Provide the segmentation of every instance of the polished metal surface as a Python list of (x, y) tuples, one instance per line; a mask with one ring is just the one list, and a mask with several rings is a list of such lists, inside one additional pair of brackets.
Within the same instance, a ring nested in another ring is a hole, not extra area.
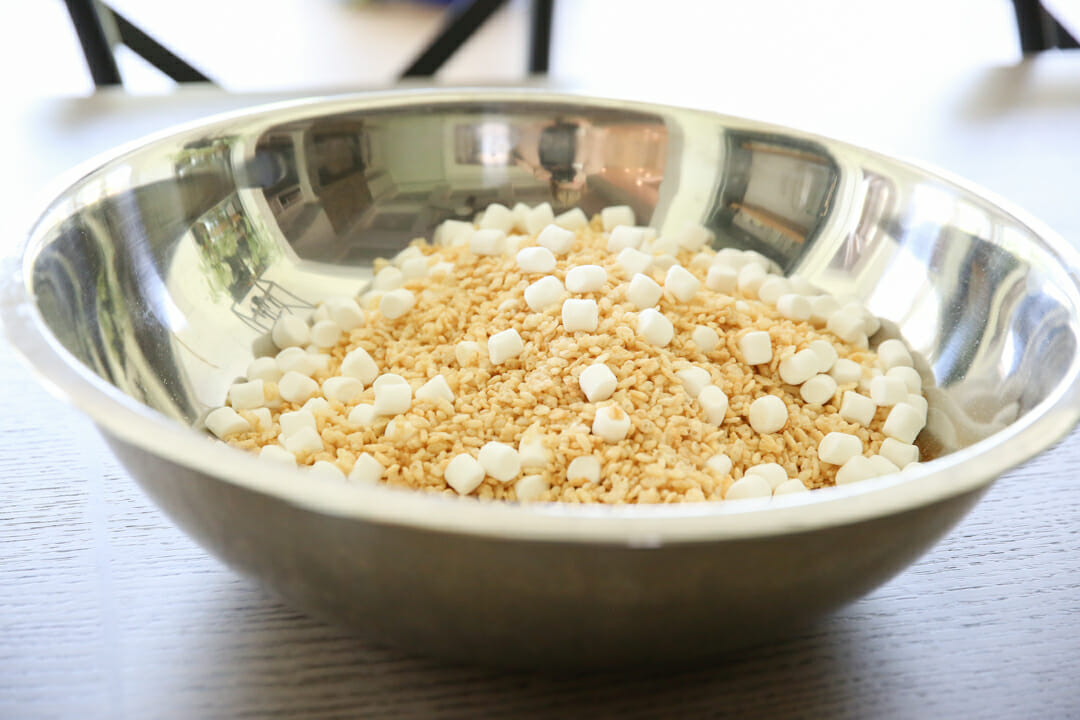
[[(650, 661), (689, 662), (782, 633), (868, 591), (904, 567), (951, 527), (997, 475), (1048, 447), (1072, 428), (1080, 412), (1079, 300), (1076, 253), (1038, 223), (942, 176), (832, 140), (713, 114), (655, 106), (521, 91), (384, 94), (277, 106), (187, 127), (118, 153), (74, 182), (44, 213), (18, 260), (4, 267), (3, 310), (6, 332), (48, 384), (92, 416), (133, 475), (173, 518), (215, 553), (304, 607), (389, 640), (450, 657), (523, 665), (557, 662), (593, 666)], [(194, 428), (262, 347), (275, 317), (363, 287), (374, 258), (391, 254), (447, 218), (468, 218), (488, 204), (548, 201), (558, 209), (626, 204), (660, 232), (697, 219), (715, 230), (718, 245), (755, 249), (833, 293), (858, 296), (886, 321), (877, 339), (901, 334), (921, 356), (921, 371), (934, 382), (928, 427), (919, 442), (938, 459), (892, 477), (781, 499), (675, 507), (590, 508), (486, 503), (314, 481), (213, 443)]]

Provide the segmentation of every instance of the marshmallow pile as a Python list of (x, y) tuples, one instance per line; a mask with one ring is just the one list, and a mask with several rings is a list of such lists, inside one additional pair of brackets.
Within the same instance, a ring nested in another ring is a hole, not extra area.
[[(712, 250), (713, 233), (698, 224), (687, 224), (670, 233), (639, 225), (629, 206), (605, 207), (592, 222), (579, 208), (558, 214), (545, 202), (534, 207), (490, 205), (475, 222), (447, 220), (436, 229), (431, 243), (418, 241), (378, 268), (358, 297), (324, 300), (307, 318), (284, 312), (269, 331), (277, 353), (252, 360), (244, 376), (227, 389), (227, 403), (205, 415), (205, 427), (214, 435), (272, 461), (301, 466), (322, 477), (357, 483), (376, 483), (399, 469), (380, 448), (412, 444), (433, 430), (413, 417), (421, 409), (449, 418), (470, 404), (459, 396), (462, 373), (481, 367), (494, 376), (535, 368), (549, 349), (535, 340), (534, 329), (551, 320), (554, 332), (587, 347), (590, 335), (613, 333), (640, 353), (669, 359), (688, 413), (717, 437), (746, 426), (757, 437), (791, 438), (794, 430), (814, 438), (815, 473), (789, 462), (748, 462), (715, 446), (691, 470), (714, 479), (712, 498), (729, 500), (783, 495), (831, 484), (847, 484), (903, 470), (920, 460), (915, 440), (926, 423), (927, 405), (911, 351), (898, 339), (883, 340), (871, 353), (869, 341), (881, 324), (859, 301), (826, 295), (801, 277), (784, 277), (770, 260), (754, 251)], [(605, 459), (623, 447), (649, 447), (653, 424), (629, 398), (640, 382), (624, 374), (627, 367), (594, 355), (566, 372), (582, 410), (573, 430), (593, 437), (593, 451), (567, 452), (542, 422), (508, 442), (496, 433), (441, 453), (431, 461), (445, 488), (461, 495), (475, 494), (484, 485), (508, 488), (502, 495), (523, 501), (552, 499), (554, 485), (578, 487), (607, 482)], [(428, 302), (429, 292), (483, 262), (522, 278), (498, 303), (484, 338), (473, 335), (439, 339), (452, 345), (450, 364), (419, 378), (398, 367), (381, 367), (377, 351), (357, 342), (370, 329), (401, 328)], [(745, 398), (727, 383), (722, 362), (738, 362), (756, 377), (768, 378)], [(688, 327), (686, 320), (715, 305), (743, 314), (723, 327), (706, 319)], [(796, 428), (806, 407), (838, 429)]]

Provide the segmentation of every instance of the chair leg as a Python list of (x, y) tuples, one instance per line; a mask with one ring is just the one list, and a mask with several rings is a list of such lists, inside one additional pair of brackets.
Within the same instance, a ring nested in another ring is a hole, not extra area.
[(95, 0), (64, 0), (80, 42), (95, 88), (122, 85), (122, 79), (99, 13)]
[(464, 4), (463, 9), (454, 13), (435, 39), (413, 62), (400, 77), (431, 77), (476, 31), (483, 23), (505, 4), (505, 0), (472, 0)]
[(549, 70), (551, 45), (551, 33), (554, 10), (554, 0), (533, 0), (532, 5), (529, 69), (530, 74), (547, 74)]
[(209, 78), (156, 41), (110, 7), (109, 11), (114, 18), (121, 42), (171, 79), (177, 82), (211, 82)]

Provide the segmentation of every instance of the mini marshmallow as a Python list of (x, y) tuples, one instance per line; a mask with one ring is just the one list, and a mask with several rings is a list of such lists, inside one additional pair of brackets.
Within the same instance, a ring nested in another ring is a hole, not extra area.
[(841, 308), (829, 316), (826, 322), (826, 329), (834, 334), (842, 340), (851, 344), (860, 345), (866, 342), (865, 326), (861, 316)]
[(900, 469), (902, 469), (913, 463), (918, 462), (920, 454), (919, 448), (915, 444), (903, 443), (891, 437), (887, 437), (882, 443), (879, 450), (879, 454), (887, 459)]
[(768, 279), (769, 275), (759, 264), (748, 264), (739, 270), (737, 278), (737, 288), (739, 292), (748, 297), (757, 297), (758, 291), (763, 283)]
[(380, 291), (387, 291), (399, 288), (403, 284), (404, 280), (403, 274), (399, 268), (390, 265), (381, 269), (375, 276), (372, 285), (372, 289)]
[(725, 264), (714, 264), (709, 269), (706, 276), (706, 287), (713, 291), (728, 294), (734, 293), (737, 288), (738, 274), (738, 270)]
[(652, 308), (648, 308), (641, 311), (638, 316), (637, 327), (637, 334), (653, 345), (664, 347), (670, 343), (674, 336), (674, 328), (670, 320), (658, 311)]
[(804, 401), (810, 404), (825, 405), (835, 396), (837, 389), (837, 383), (832, 377), (826, 374), (818, 374), (803, 383), (800, 388), (800, 395)]
[(548, 202), (543, 202), (525, 212), (523, 229), (530, 235), (536, 235), (545, 227), (555, 222), (555, 218), (553, 210), (551, 206)]
[(639, 310), (655, 307), (662, 296), (663, 290), (653, 279), (643, 274), (636, 274), (631, 279), (626, 292), (626, 299)]
[(553, 452), (547, 448), (541, 435), (533, 433), (527, 433), (519, 443), (518, 452), (523, 468), (540, 468), (547, 467), (553, 459)]
[(771, 497), (772, 493), (772, 488), (768, 480), (760, 475), (752, 474), (747, 474), (732, 484), (725, 495), (725, 500), (733, 500)]
[(381, 478), (385, 470), (384, 466), (373, 456), (369, 453), (363, 452), (357, 458), (348, 476), (348, 480), (352, 482), (364, 484), (373, 484), (378, 482)]
[(631, 428), (631, 421), (629, 415), (617, 406), (612, 405), (603, 407), (597, 410), (592, 427), (592, 433), (610, 443), (618, 442), (625, 439)]
[(517, 265), (523, 272), (530, 273), (549, 273), (556, 268), (556, 259), (550, 250), (544, 247), (535, 246), (522, 249), (517, 253), (516, 258)]
[[(912, 367), (904, 365), (898, 365), (887, 370), (885, 376), (891, 378), (900, 378), (905, 384), (909, 393), (918, 394), (922, 392), (922, 378), (918, 371)], [(249, 372), (248, 378), (251, 377)]]
[(337, 298), (326, 303), (331, 320), (338, 325), (342, 331), (348, 332), (364, 324), (364, 315), (358, 303), (353, 298)]
[(378, 388), (393, 384), (403, 384), (408, 385), (408, 381), (400, 375), (392, 373), (384, 373), (376, 378), (370, 386), (374, 389), (378, 389)]
[(331, 320), (324, 320), (314, 324), (310, 331), (310, 336), (311, 342), (320, 348), (331, 348), (336, 345), (341, 336), (342, 332), (341, 327)]
[(248, 366), (245, 373), (246, 378), (250, 381), (261, 380), (264, 382), (277, 382), (280, 378), (283, 372), (278, 366), (276, 359), (272, 357), (261, 357), (253, 360)]
[(387, 423), (384, 429), (383, 437), (389, 441), (401, 444), (408, 442), (417, 432), (415, 426), (406, 419), (401, 416), (396, 416)]
[(345, 404), (355, 402), (364, 390), (364, 384), (356, 378), (340, 376), (332, 376), (323, 381), (322, 388), (323, 395), (327, 400), (339, 402)]
[(766, 479), (769, 483), (771, 492), (788, 480), (788, 475), (785, 469), (777, 463), (773, 462), (754, 465), (747, 469), (745, 475), (755, 474)]
[(285, 436), (282, 443), (285, 449), (294, 455), (304, 455), (320, 451), (324, 448), (320, 434), (314, 428), (308, 427), (303, 427), (291, 434)]
[(419, 247), (415, 245), (410, 245), (400, 251), (393, 257), (392, 262), (399, 267), (402, 267), (404, 263), (417, 258), (423, 258), (423, 254)]
[(752, 331), (742, 336), (738, 342), (739, 349), (746, 364), (755, 365), (767, 363), (772, 360), (773, 352), (771, 337), (767, 331)]
[(261, 448), (258, 454), (259, 458), (279, 463), (295, 466), (296, 462), (295, 456), (280, 445), (266, 445)]
[(472, 254), (480, 256), (497, 256), (504, 253), (506, 246), (506, 233), (500, 229), (482, 229), (475, 232), (469, 240), (469, 250)]
[(579, 208), (574, 208), (556, 216), (553, 221), (555, 225), (568, 230), (575, 231), (586, 229), (588, 225), (588, 219), (584, 212)]
[(721, 476), (728, 475), (732, 468), (732, 460), (725, 454), (719, 453), (712, 456), (705, 462), (705, 468)]
[(263, 407), (250, 411), (255, 418), (255, 427), (264, 431), (271, 430), (273, 422), (271, 412), (269, 408)]
[(870, 464), (877, 476), (881, 476), (899, 472), (900, 468), (889, 459), (879, 454), (869, 456)]
[(251, 424), (230, 407), (220, 407), (210, 412), (205, 419), (205, 426), (216, 436), (223, 439), (231, 435), (251, 430)]
[(484, 469), (477, 460), (465, 453), (461, 453), (450, 460), (444, 471), (444, 478), (448, 485), (460, 495), (467, 495), (474, 491), (483, 481), (485, 474)]
[(709, 245), (714, 241), (714, 234), (707, 228), (697, 223), (691, 222), (687, 222), (679, 231), (675, 233), (675, 240), (681, 249), (693, 252)]
[(835, 480), (837, 485), (842, 485), (857, 482), (875, 477), (879, 474), (870, 459), (861, 455), (857, 455), (848, 460), (837, 472)]
[(554, 276), (546, 276), (530, 284), (524, 291), (524, 297), (527, 305), (533, 312), (539, 312), (560, 302), (565, 295), (565, 291), (562, 282)]
[(773, 496), (780, 496), (790, 494), (795, 494), (809, 491), (799, 478), (791, 478), (778, 485), (773, 491)]
[(415, 394), (416, 399), (435, 403), (441, 400), (453, 402), (455, 398), (454, 394), (445, 378), (441, 375), (436, 375), (418, 388)]
[(625, 225), (620, 225), (611, 229), (607, 244), (607, 251), (610, 253), (618, 253), (623, 250), (629, 248), (636, 249), (641, 247), (645, 237), (644, 229)]
[(747, 265), (755, 264), (762, 268), (767, 273), (772, 273), (778, 270), (778, 266), (772, 261), (757, 251), (751, 250), (743, 250), (740, 254)]
[(927, 399), (923, 395), (914, 393), (909, 393), (903, 402), (905, 402), (917, 410), (925, 420), (928, 414), (929, 409)]
[(849, 433), (839, 432), (829, 432), (820, 442), (817, 450), (818, 458), (823, 462), (838, 465), (843, 465), (851, 458), (862, 453), (862, 441), (856, 436)]
[(412, 406), (412, 390), (408, 383), (404, 382), (388, 382), (381, 385), (376, 385), (374, 389), (374, 407), (376, 414), (382, 416), (395, 415), (406, 412)]
[(788, 418), (788, 411), (786, 405), (779, 397), (772, 395), (765, 395), (751, 403), (748, 413), (748, 420), (752, 429), (761, 434), (768, 434), (778, 432), (786, 425)]
[(345, 474), (333, 463), (323, 460), (315, 462), (309, 469), (310, 473), (329, 479), (338, 480), (345, 480)]
[(719, 343), (720, 338), (717, 332), (711, 328), (704, 326), (696, 326), (691, 335), (691, 338), (700, 351), (707, 354), (714, 350)]
[(565, 287), (569, 292), (580, 293), (596, 292), (602, 290), (607, 280), (607, 272), (599, 265), (581, 265), (569, 269), (565, 277)]
[(309, 410), (302, 409), (297, 411), (285, 412), (279, 416), (279, 423), (281, 430), (281, 434), (286, 437), (294, 434), (304, 428), (317, 429), (316, 419), (313, 413)]
[(385, 318), (393, 320), (401, 317), (407, 313), (415, 306), (416, 298), (412, 292), (403, 288), (399, 288), (388, 292), (381, 297), (379, 303), (379, 311)]
[(230, 405), (236, 410), (262, 408), (266, 402), (264, 391), (264, 382), (260, 380), (252, 380), (247, 382), (233, 384), (229, 389), (227, 394)]
[(842, 397), (839, 415), (845, 420), (865, 426), (869, 426), (874, 416), (877, 407), (872, 399), (853, 391), (845, 391)]
[(840, 385), (859, 382), (862, 376), (862, 367), (857, 363), (848, 359), (837, 359), (828, 372), (830, 376)]
[(617, 388), (617, 378), (607, 365), (600, 363), (594, 363), (582, 371), (579, 377), (579, 385), (582, 391), (590, 402), (596, 402), (609, 399)]
[(537, 236), (537, 243), (541, 246), (546, 248), (556, 255), (564, 255), (571, 250), (576, 240), (576, 236), (574, 232), (552, 224), (544, 228)]
[(787, 319), (801, 322), (809, 320), (811, 316), (811, 301), (806, 297), (802, 295), (791, 293), (787, 293), (778, 297), (776, 301), (776, 307), (780, 314)]
[(598, 306), (595, 300), (570, 298), (563, 301), (561, 316), (563, 327), (568, 332), (575, 332), (579, 331), (592, 332), (597, 331), (599, 313)]
[(793, 385), (800, 385), (816, 375), (820, 362), (818, 355), (813, 350), (805, 349), (780, 359), (779, 368), (779, 373), (783, 382)]
[(585, 455), (574, 458), (568, 465), (566, 475), (568, 481), (583, 480), (594, 483), (600, 480), (601, 467), (599, 459), (590, 455)]
[(700, 390), (696, 398), (697, 401), (704, 411), (707, 421), (715, 425), (720, 425), (724, 420), (729, 404), (729, 399), (722, 389), (714, 385), (708, 385)]
[(498, 203), (492, 203), (485, 208), (483, 215), (479, 220), (478, 227), (482, 229), (494, 229), (504, 233), (508, 233), (513, 229), (515, 220), (514, 213), (510, 208)]
[(895, 405), (887, 417), (882, 427), (883, 434), (903, 443), (912, 443), (925, 425), (925, 419), (920, 410), (905, 402)]
[(879, 406), (890, 407), (906, 400), (908, 395), (908, 387), (902, 378), (883, 376), (873, 377), (870, 382), (869, 392), (872, 400)]
[(278, 317), (271, 330), (271, 339), (276, 346), (282, 349), (290, 347), (306, 345), (310, 339), (310, 331), (308, 325), (296, 315), (284, 314)]
[(520, 473), (521, 463), (517, 451), (511, 446), (500, 442), (492, 441), (483, 445), (479, 451), (477, 459), (486, 474), (501, 482), (507, 482), (513, 479)]
[(618, 225), (635, 226), (635, 215), (632, 209), (626, 205), (605, 207), (601, 212), (601, 219), (604, 231), (609, 232)]
[(422, 256), (418, 257), (412, 257), (404, 261), (400, 266), (403, 278), (405, 282), (426, 276), (428, 273), (428, 262), (427, 258)]
[(522, 502), (530, 502), (538, 500), (542, 495), (548, 491), (549, 487), (548, 483), (543, 476), (534, 474), (524, 476), (514, 484), (514, 491), (517, 499)]
[(711, 383), (711, 377), (708, 371), (703, 368), (695, 366), (691, 366), (679, 370), (675, 373), (687, 394), (692, 398), (697, 398), (702, 389), (703, 389)]
[(350, 412), (347, 419), (350, 424), (357, 427), (369, 427), (374, 424), (377, 417), (374, 406), (370, 404), (357, 404)]
[(511, 328), (494, 334), (488, 339), (488, 356), (491, 363), (495, 365), (501, 364), (512, 358), (516, 357), (524, 351), (524, 343), (516, 329)]
[(433, 242), (438, 245), (446, 246), (461, 245), (466, 244), (474, 231), (473, 225), (468, 222), (449, 219), (442, 222), (435, 230), (433, 236)]
[(650, 270), (653, 270), (665, 273), (672, 267), (680, 263), (674, 255), (662, 254), (664, 255), (655, 256), (650, 266)]
[(889, 339), (880, 343), (876, 350), (879, 360), (886, 371), (890, 370), (896, 367), (913, 365), (913, 360), (909, 350), (900, 339)]
[(617, 254), (616, 261), (628, 276), (632, 277), (637, 274), (646, 272), (652, 264), (653, 256), (634, 248), (625, 248)]
[(774, 306), (778, 305), (779, 298), (789, 293), (790, 285), (786, 278), (778, 276), (771, 276), (764, 281), (758, 289), (758, 297), (761, 301)]
[(816, 296), (821, 292), (816, 286), (811, 283), (805, 278), (800, 275), (793, 275), (788, 278), (791, 284), (792, 292), (807, 296)]
[(309, 399), (303, 404), (302, 409), (312, 413), (314, 415), (329, 414), (329, 403), (325, 398), (316, 396)]
[(463, 367), (472, 366), (476, 365), (479, 357), (480, 347), (478, 343), (474, 341), (460, 341), (455, 346), (454, 352), (457, 363)]
[(818, 368), (818, 373), (828, 373), (838, 359), (838, 354), (834, 346), (829, 341), (819, 339), (813, 341), (809, 344), (808, 349), (814, 352), (819, 361)]
[(279, 394), (284, 401), (295, 403), (303, 403), (320, 389), (317, 382), (311, 378), (296, 371), (285, 372), (278, 384)]
[(344, 356), (340, 368), (340, 375), (347, 377), (351, 377), (359, 380), (366, 386), (371, 384), (378, 376), (378, 366), (364, 348), (356, 347)]
[(840, 309), (840, 305), (836, 298), (830, 295), (819, 295), (810, 299), (811, 311), (810, 322), (817, 326), (825, 326), (828, 320), (834, 313)]
[(691, 273), (680, 265), (674, 265), (667, 272), (664, 283), (664, 289), (680, 302), (689, 302), (699, 290), (701, 285), (700, 281)]

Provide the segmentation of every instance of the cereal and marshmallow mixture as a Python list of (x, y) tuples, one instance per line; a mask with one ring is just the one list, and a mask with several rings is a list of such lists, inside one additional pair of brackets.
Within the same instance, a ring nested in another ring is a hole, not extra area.
[(782, 278), (770, 260), (752, 251), (710, 250), (711, 232), (691, 224), (672, 237), (657, 237), (654, 229), (638, 226), (629, 206), (608, 207), (590, 221), (579, 208), (556, 216), (547, 203), (535, 207), (490, 205), (476, 224), (446, 220), (429, 243), (419, 239), (390, 262), (377, 262), (375, 278), (361, 296), (323, 302), (307, 320), (289, 313), (279, 317), (270, 336), (281, 352), (253, 360), (244, 379), (229, 388), (227, 403), (206, 416), (206, 427), (229, 444), (342, 481), (373, 483), (491, 499), (585, 503), (657, 503), (766, 497), (856, 481), (896, 471), (920, 459), (914, 440), (925, 424), (927, 407), (910, 352), (900, 340), (886, 340), (871, 352), (868, 341), (879, 323), (861, 304), (825, 295), (799, 277)]

